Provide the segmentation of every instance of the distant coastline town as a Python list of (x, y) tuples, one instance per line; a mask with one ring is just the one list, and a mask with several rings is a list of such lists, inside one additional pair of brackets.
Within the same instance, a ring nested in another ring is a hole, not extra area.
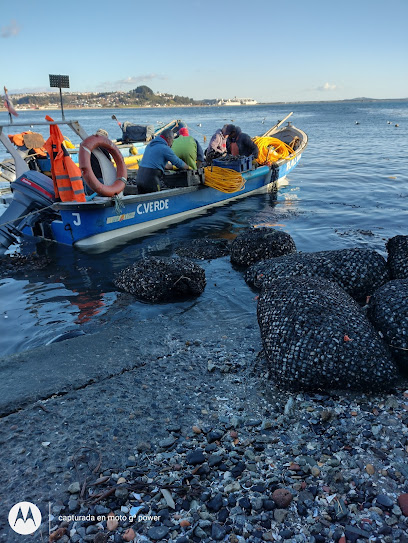
[[(320, 101), (280, 101), (259, 103), (253, 98), (212, 98), (197, 100), (188, 97), (159, 92), (155, 92), (147, 86), (142, 85), (128, 92), (123, 91), (101, 92), (75, 92), (63, 91), (63, 97), (64, 109), (74, 109), (143, 108), (211, 106), (247, 106), (273, 104), (277, 105), (289, 103), (293, 104), (300, 103), (315, 103)], [(32, 110), (51, 110), (60, 108), (60, 99), (59, 92), (51, 92), (10, 94), (14, 106), (17, 111)], [(379, 99), (363, 97), (339, 100), (326, 100), (321, 102), (364, 102), (391, 101), (397, 99)], [(1, 99), (0, 104), (0, 111), (7, 111)], [(408, 98), (401, 98), (400, 101), (406, 101)]]
[[(209, 99), (197, 100), (188, 97), (175, 95), (167, 93), (154, 93), (148, 86), (140, 86), (128, 92), (121, 91), (109, 92), (63, 92), (64, 107), (73, 109), (108, 108), (158, 107), (183, 106), (225, 106), (256, 105), (257, 101), (250, 98)], [(12, 97), (13, 104), (16, 110), (47, 109), (45, 110), (60, 108), (60, 97), (58, 92), (22, 94), (13, 94)]]

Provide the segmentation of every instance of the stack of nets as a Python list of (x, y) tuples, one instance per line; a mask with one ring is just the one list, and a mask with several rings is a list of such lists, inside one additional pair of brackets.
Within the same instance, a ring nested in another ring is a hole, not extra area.
[(408, 236), (398, 235), (388, 240), (386, 246), (388, 253), (388, 263), (390, 270), (392, 279), (408, 279)]
[(368, 315), (375, 328), (381, 332), (393, 355), (398, 364), (401, 371), (406, 374), (408, 373), (408, 279), (401, 279), (399, 280), (392, 280), (377, 290), (370, 300)]
[(115, 286), (134, 295), (142, 300), (154, 302), (169, 301), (178, 300), (200, 295), (204, 290), (206, 284), (205, 273), (202, 268), (190, 260), (183, 258), (162, 258), (150, 257), (141, 260), (122, 270), (117, 274), (114, 280)]
[(248, 266), (256, 262), (296, 252), (296, 246), (290, 235), (285, 232), (270, 228), (263, 227), (261, 228), (251, 228), (240, 233), (231, 244), (231, 263), (239, 265)]
[(269, 364), (271, 376), (277, 386), (291, 391), (321, 389), (352, 389), (360, 391), (373, 391), (392, 388), (396, 375), (396, 367), (388, 349), (355, 301), (336, 284), (321, 278), (292, 277), (272, 281), (261, 293), (258, 306), (258, 318), (264, 350)]
[(258, 289), (265, 287), (273, 280), (279, 278), (300, 276), (311, 277), (321, 277), (337, 283), (341, 287), (357, 301), (364, 304), (367, 296), (371, 295), (376, 289), (388, 281), (389, 275), (386, 262), (380, 254), (373, 250), (356, 248), (310, 253), (298, 253), (275, 258), (255, 264), (248, 269), (245, 278), (248, 283)]
[(175, 251), (179, 256), (203, 260), (210, 260), (226, 256), (230, 253), (229, 244), (227, 240), (217, 239), (200, 238), (187, 241), (180, 244), (175, 250)]

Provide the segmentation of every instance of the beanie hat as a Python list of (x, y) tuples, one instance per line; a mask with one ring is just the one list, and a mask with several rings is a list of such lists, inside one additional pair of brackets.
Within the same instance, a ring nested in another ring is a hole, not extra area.
[(182, 136), (189, 136), (188, 128), (187, 127), (183, 127), (179, 129), (178, 134)]
[(222, 131), (225, 136), (229, 135), (235, 131), (235, 126), (232, 124), (228, 124), (223, 126)]
[(108, 137), (108, 132), (106, 130), (102, 129), (98, 129), (96, 132), (96, 135), (105, 136), (103, 137)]

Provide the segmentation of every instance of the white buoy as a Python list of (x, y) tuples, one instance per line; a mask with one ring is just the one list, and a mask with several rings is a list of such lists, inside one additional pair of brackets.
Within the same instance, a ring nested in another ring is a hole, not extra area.
[(356, 126), (357, 125), (360, 124), (359, 121), (355, 121)]

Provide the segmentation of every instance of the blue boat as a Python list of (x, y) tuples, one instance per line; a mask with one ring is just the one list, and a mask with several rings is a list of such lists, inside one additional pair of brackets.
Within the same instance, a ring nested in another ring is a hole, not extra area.
[[(16, 235), (34, 236), (87, 250), (104, 250), (110, 247), (115, 240), (136, 237), (202, 213), (213, 207), (257, 193), (276, 190), (284, 177), (296, 167), (307, 145), (308, 139), (305, 133), (288, 122), (287, 126), (281, 127), (287, 117), (262, 136), (271, 136), (288, 144), (296, 139), (296, 149), (290, 156), (272, 163), (240, 172), (245, 183), (241, 189), (231, 193), (222, 192), (205, 184), (205, 177), (202, 170), (176, 173), (171, 171), (164, 181), (173, 188), (147, 194), (135, 194), (137, 190), (134, 185), (127, 185), (121, 195), (113, 197), (96, 195), (84, 202), (56, 202), (53, 198), (53, 181), (39, 172), (27, 171), (25, 161), (14, 151), (3, 130), (6, 125), (0, 126), (0, 141), (15, 158), (17, 179), (12, 185), (15, 197), (0, 221), (0, 254), (5, 252)], [(66, 124), (84, 140), (89, 136), (77, 121), (60, 121), (53, 124)], [(113, 184), (106, 181), (102, 158), (96, 151), (104, 176), (104, 184)], [(112, 168), (114, 173), (106, 176), (115, 179), (117, 173), (112, 165), (109, 161), (106, 171)], [(43, 125), (54, 123), (44, 122)]]

